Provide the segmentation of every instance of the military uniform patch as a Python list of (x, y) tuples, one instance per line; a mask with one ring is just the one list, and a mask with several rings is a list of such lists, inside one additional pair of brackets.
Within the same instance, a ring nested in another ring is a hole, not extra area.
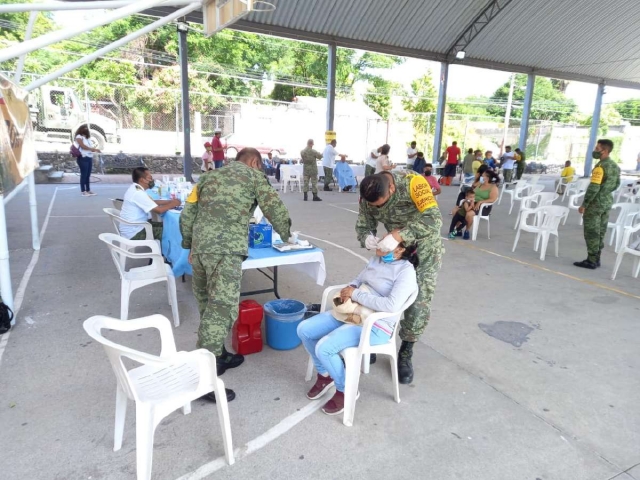
[(604, 171), (601, 167), (597, 167), (593, 169), (591, 179), (591, 183), (599, 185), (602, 184), (603, 179), (604, 175)]
[(191, 203), (197, 203), (198, 201), (198, 189), (197, 185), (195, 185), (192, 190), (188, 197), (187, 196), (186, 202)]
[(420, 175), (408, 175), (411, 177), (410, 184), (410, 195), (416, 207), (421, 213), (430, 208), (436, 207), (437, 203), (434, 196), (430, 185), (424, 177)]

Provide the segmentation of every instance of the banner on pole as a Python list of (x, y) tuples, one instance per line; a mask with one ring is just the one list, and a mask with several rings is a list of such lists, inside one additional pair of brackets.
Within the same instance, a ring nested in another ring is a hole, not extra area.
[(0, 123), (0, 194), (5, 195), (10, 192), (39, 166), (35, 146), (32, 123), (27, 98), (29, 93), (13, 83), (4, 76), (0, 74), (0, 109), (2, 117)]

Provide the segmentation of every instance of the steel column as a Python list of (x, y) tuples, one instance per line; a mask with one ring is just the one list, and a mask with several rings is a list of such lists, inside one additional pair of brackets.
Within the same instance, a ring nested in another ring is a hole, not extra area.
[(520, 130), (519, 147), (522, 152), (525, 152), (528, 137), (528, 133), (530, 114), (535, 83), (535, 74), (528, 74), (527, 83), (524, 102)]
[(336, 65), (337, 47), (336, 43), (328, 43), (328, 67), (327, 90), (326, 128), (327, 131), (332, 131), (334, 127), (335, 105), (336, 81)]
[(445, 112), (446, 102), (446, 94), (448, 82), (448, 72), (449, 64), (442, 61), (441, 66), (440, 81), (439, 88), (435, 130), (434, 137), (432, 162), (434, 166), (438, 165), (441, 151), (441, 147)]
[(190, 112), (189, 90), (188, 67), (188, 52), (187, 37), (188, 27), (186, 23), (178, 23), (177, 29), (179, 40), (179, 51), (181, 78), (181, 96), (182, 118), (183, 142), (184, 146), (183, 169), (184, 175), (187, 181), (193, 181), (192, 176), (191, 139)]
[(594, 150), (597, 140), (603, 96), (605, 92), (605, 87), (604, 83), (600, 83), (598, 86), (591, 126), (590, 137), (585, 161), (584, 172), (584, 176), (586, 177), (590, 176), (592, 165), (592, 151)]

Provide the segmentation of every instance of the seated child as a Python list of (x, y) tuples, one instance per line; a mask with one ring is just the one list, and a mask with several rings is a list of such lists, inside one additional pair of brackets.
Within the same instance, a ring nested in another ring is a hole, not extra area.
[(466, 193), (465, 197), (453, 218), (450, 227), (449, 238), (453, 239), (457, 236), (462, 236), (462, 230), (466, 225), (466, 216), (468, 212), (473, 210), (475, 205), (475, 196), (474, 189), (469, 189)]

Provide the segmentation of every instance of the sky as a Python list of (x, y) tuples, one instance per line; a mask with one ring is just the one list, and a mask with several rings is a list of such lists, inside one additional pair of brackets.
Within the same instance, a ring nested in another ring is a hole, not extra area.
[[(500, 86), (509, 80), (509, 72), (498, 71), (458, 65), (452, 65), (449, 70), (448, 97), (458, 99), (471, 96), (490, 95)], [(438, 82), (440, 67), (440, 63), (417, 59), (407, 58), (403, 64), (391, 70), (383, 70), (376, 72), (387, 79), (403, 84), (409, 91), (412, 80), (423, 76), (427, 69), (431, 69), (436, 87)], [(589, 115), (593, 110), (597, 88), (596, 84), (590, 84), (578, 82), (570, 82), (567, 91), (567, 96), (575, 101), (580, 111)], [(640, 98), (640, 90), (606, 87), (603, 103), (611, 103), (632, 98)], [(54, 14), (55, 21), (64, 26), (76, 24), (84, 19), (87, 14), (94, 16), (96, 11), (61, 11)]]

